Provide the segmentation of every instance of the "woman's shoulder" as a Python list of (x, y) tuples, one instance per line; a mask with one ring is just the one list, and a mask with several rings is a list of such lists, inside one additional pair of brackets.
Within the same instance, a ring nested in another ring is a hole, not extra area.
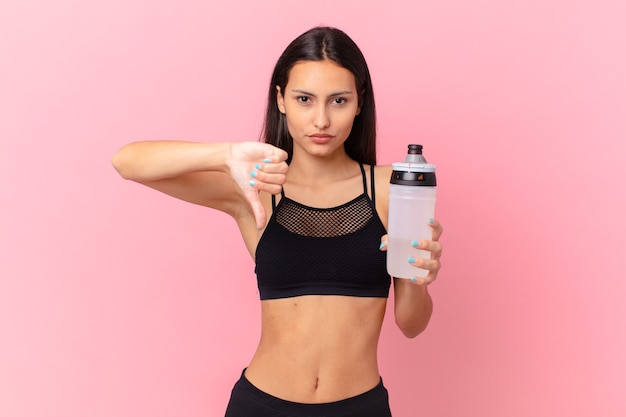
[(374, 184), (376, 196), (375, 199), (376, 209), (381, 220), (385, 228), (387, 227), (388, 201), (390, 178), (391, 180), (392, 167), (389, 165), (376, 165), (374, 168)]
[[(374, 184), (377, 194), (387, 194), (389, 189), (389, 184), (391, 177), (392, 169), (392, 165), (374, 165)], [(365, 166), (368, 173), (370, 172), (371, 166)]]
[(375, 165), (375, 173), (377, 174), (381, 173), (383, 174), (387, 174), (391, 175), (392, 169), (392, 165)]
[(377, 186), (384, 183), (388, 184), (391, 177), (392, 169), (392, 165), (375, 165), (374, 168), (375, 181)]

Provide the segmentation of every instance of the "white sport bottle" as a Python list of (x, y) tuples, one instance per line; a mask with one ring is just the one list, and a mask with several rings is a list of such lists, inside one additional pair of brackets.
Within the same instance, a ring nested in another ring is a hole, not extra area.
[(394, 277), (401, 278), (425, 277), (428, 271), (416, 267), (410, 264), (410, 258), (419, 258), (430, 259), (430, 252), (414, 248), (413, 242), (420, 239), (432, 240), (432, 230), (429, 224), (430, 219), (434, 218), (436, 195), (436, 186), (435, 165), (428, 164), (422, 153), (423, 145), (409, 144), (405, 161), (392, 164), (393, 170), (390, 181), (389, 198), (388, 229), (387, 268), (389, 274)]

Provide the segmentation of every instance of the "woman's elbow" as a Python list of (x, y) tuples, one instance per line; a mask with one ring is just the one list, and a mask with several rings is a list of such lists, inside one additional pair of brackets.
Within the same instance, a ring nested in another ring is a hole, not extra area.
[(123, 147), (112, 156), (111, 162), (113, 167), (123, 179), (134, 179), (132, 172), (132, 165), (130, 162), (131, 158), (127, 154), (128, 152)]
[(420, 334), (426, 329), (429, 322), (430, 316), (426, 317), (428, 318), (423, 318), (420, 322), (416, 323), (405, 323), (400, 320), (396, 319), (396, 323), (398, 327), (405, 337), (410, 338), (410, 339), (414, 338)]
[[(417, 305), (411, 305), (410, 307), (405, 304), (403, 309), (400, 305), (396, 305), (395, 314), (395, 320), (396, 324), (403, 334), (408, 338), (414, 338), (426, 329), (430, 321), (433, 310), (433, 305), (430, 297), (426, 297), (422, 302)], [(412, 300), (412, 304), (416, 300)]]

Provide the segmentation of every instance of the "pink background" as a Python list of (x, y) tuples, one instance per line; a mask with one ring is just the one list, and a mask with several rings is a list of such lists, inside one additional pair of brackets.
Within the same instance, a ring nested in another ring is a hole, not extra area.
[(252, 264), (233, 222), (225, 215), (171, 199), (119, 178), (110, 165), (110, 157), (122, 144), (140, 139), (256, 140), (259, 135), (268, 79), (276, 58), (290, 40), (315, 24), (330, 24), (346, 30), (362, 48), (371, 67), (379, 110), (380, 164), (402, 159), (407, 142), (423, 142), (429, 160), (439, 165), (438, 216), (446, 228), (444, 270), (431, 288), (436, 305), (430, 328), (415, 340), (403, 339), (388, 313), (380, 346), (381, 369), (396, 417), (505, 416), (626, 416), (625, 302), (626, 166), (626, 3), (622, 1), (479, 0), (475, 1), (194, 1), (133, 0), (83, 1), (2, 0), (0, 12), (0, 417), (221, 416), (232, 386), (255, 349), (259, 334), (259, 304)]

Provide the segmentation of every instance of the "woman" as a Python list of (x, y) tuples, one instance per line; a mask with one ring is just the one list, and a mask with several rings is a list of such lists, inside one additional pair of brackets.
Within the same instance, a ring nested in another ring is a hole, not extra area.
[[(368, 67), (358, 47), (345, 33), (333, 28), (319, 27), (302, 34), (289, 45), (277, 62), (270, 85), (264, 133), (265, 142), (226, 143), (140, 142), (127, 145), (113, 157), (114, 166), (124, 178), (134, 180), (180, 199), (220, 210), (235, 218), (250, 255), (255, 259), (262, 313), (262, 334), (256, 353), (234, 387), (226, 413), (226, 417), (255, 416), (390, 416), (387, 392), (382, 383), (377, 364), (377, 347), (391, 281), (385, 267), (386, 231), (390, 166), (375, 166), (375, 105)], [(433, 240), (420, 240), (416, 248), (431, 251), (431, 260), (417, 259), (412, 265), (429, 270), (426, 279), (394, 279), (396, 323), (407, 337), (414, 337), (425, 329), (433, 307), (427, 288), (439, 271), (441, 225), (432, 219)]]

